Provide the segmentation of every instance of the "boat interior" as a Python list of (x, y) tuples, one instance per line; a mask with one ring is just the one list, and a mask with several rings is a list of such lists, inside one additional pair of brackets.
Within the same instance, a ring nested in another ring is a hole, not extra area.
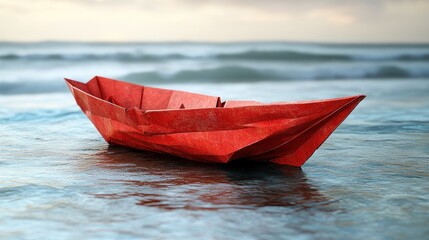
[(221, 107), (225, 108), (255, 105), (259, 105), (263, 103), (252, 101), (226, 101), (222, 102), (220, 97), (211, 96), (181, 91), (150, 87), (115, 80), (98, 76), (96, 76), (86, 83), (83, 83), (69, 79), (65, 80), (75, 87), (93, 96), (109, 102), (127, 109), (136, 107), (144, 111), (151, 110), (174, 109), (216, 108)]

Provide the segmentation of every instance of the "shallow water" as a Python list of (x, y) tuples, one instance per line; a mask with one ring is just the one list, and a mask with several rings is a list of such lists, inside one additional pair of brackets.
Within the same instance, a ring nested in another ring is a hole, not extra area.
[(0, 130), (3, 142), (0, 148), (0, 237), (13, 239), (26, 238), (58, 239), (91, 238), (121, 239), (186, 237), (190, 239), (222, 239), (226, 238), (259, 239), (273, 239), (293, 236), (299, 239), (315, 238), (320, 239), (366, 238), (377, 239), (423, 239), (428, 234), (429, 190), (429, 149), (429, 97), (424, 94), (429, 91), (429, 85), (427, 80), (393, 81), (367, 81), (362, 88), (361, 80), (348, 82), (347, 87), (333, 89), (330, 85), (339, 85), (336, 81), (307, 84), (297, 83), (282, 83), (275, 86), (269, 83), (260, 83), (251, 87), (245, 84), (170, 86), (174, 88), (198, 90), (211, 94), (222, 93), (228, 98), (253, 96), (261, 100), (274, 101), (286, 96), (291, 100), (311, 98), (315, 93), (325, 95), (365, 93), (369, 96), (301, 169), (297, 169), (274, 165), (244, 164), (218, 165), (194, 163), (172, 157), (122, 148), (110, 148), (102, 139), (91, 124), (75, 105), (70, 94), (63, 93), (36, 95), (0, 96), (1, 109)]
[(366, 93), (367, 97), (301, 169), (265, 164), (237, 164), (220, 165), (196, 163), (168, 156), (108, 146), (76, 105), (70, 94), (62, 92), (38, 94), (0, 95), (0, 239), (140, 239), (144, 238), (167, 239), (175, 238), (198, 239), (307, 239), (425, 239), (429, 233), (429, 96), (429, 81), (425, 79), (375, 80), (277, 82), (235, 83), (171, 84), (167, 87), (221, 96), (225, 99), (253, 99), (267, 102), (276, 101), (326, 98)]

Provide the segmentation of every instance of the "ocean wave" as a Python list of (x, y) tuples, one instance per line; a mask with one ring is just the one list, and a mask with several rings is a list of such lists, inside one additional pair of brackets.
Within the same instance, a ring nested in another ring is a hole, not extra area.
[[(149, 84), (196, 83), (200, 84), (207, 83), (248, 83), (266, 81), (304, 81), (362, 79), (388, 79), (429, 78), (429, 72), (422, 69), (418, 71), (404, 67), (389, 65), (384, 65), (376, 67), (368, 66), (368, 67), (352, 69), (338, 68), (309, 70), (307, 69), (280, 69), (275, 70), (231, 65), (213, 68), (187, 69), (168, 74), (156, 71), (135, 72), (120, 76), (108, 76), (110, 77), (132, 82), (143, 84)], [(41, 81), (37, 82), (33, 81), (6, 82), (0, 83), (0, 94), (5, 95), (36, 93), (65, 92), (68, 89), (62, 79), (53, 79), (50, 81)]]
[(114, 53), (112, 54), (28, 54), (24, 55), (14, 54), (10, 54), (0, 55), (0, 60), (36, 60), (40, 61), (47, 60), (47, 61), (52, 60), (77, 61), (154, 61), (166, 59), (177, 59), (186, 58), (186, 56), (181, 54), (156, 55), (146, 54), (115, 53)]
[(211, 82), (246, 82), (269, 81), (307, 80), (353, 79), (373, 79), (396, 78), (416, 78), (429, 77), (429, 71), (416, 73), (401, 67), (387, 65), (374, 68), (370, 68), (355, 72), (347, 71), (343, 69), (335, 71), (324, 71), (308, 72), (304, 70), (291, 72), (285, 71), (281, 72), (277, 71), (256, 69), (248, 67), (236, 66), (228, 66), (215, 68), (192, 70), (185, 70), (169, 75), (165, 75), (154, 71), (133, 73), (120, 77), (123, 79), (130, 81), (143, 83), (148, 82), (164, 83), (189, 82), (196, 82), (200, 83)]
[(251, 51), (241, 52), (237, 53), (221, 54), (216, 55), (215, 57), (220, 59), (243, 60), (257, 60), (280, 61), (349, 61), (353, 60), (353, 56), (345, 54), (335, 54), (313, 53), (293, 51), (261, 51), (253, 50)]
[(10, 114), (3, 114), (0, 118), (0, 123), (19, 122), (29, 122), (27, 121), (36, 122), (43, 122), (62, 121), (66, 119), (78, 117), (79, 119), (81, 116), (81, 112), (77, 110), (73, 110), (57, 109), (53, 110), (37, 109), (38, 110), (23, 112), (14, 112)]
[(347, 128), (341, 129), (340, 131), (351, 133), (360, 133), (364, 134), (369, 132), (379, 134), (407, 133), (429, 133), (429, 121), (422, 121), (408, 120), (404, 121), (394, 120), (388, 121), (381, 121), (376, 124), (370, 124), (348, 125)]
[(193, 70), (182, 70), (170, 75), (166, 75), (155, 71), (132, 73), (126, 75), (121, 78), (129, 81), (146, 82), (168, 83), (169, 82), (249, 82), (270, 79), (280, 79), (281, 76), (251, 68), (238, 66), (225, 66), (223, 67)]
[(0, 55), (0, 60), (8, 61), (25, 60), (50, 61), (56, 61), (60, 60), (67, 61), (110, 61), (147, 62), (171, 60), (193, 59), (198, 60), (204, 59), (225, 60), (258, 61), (292, 61), (303, 62), (307, 61), (311, 62), (330, 61), (413, 61), (429, 61), (429, 53), (409, 54), (401, 54), (386, 56), (380, 55), (375, 57), (369, 55), (341, 53), (318, 53), (299, 51), (284, 51), (262, 50), (250, 50), (246, 51), (229, 53), (208, 53), (204, 55), (191, 55), (179, 53), (161, 54), (137, 53), (127, 53), (93, 54), (87, 54), (83, 53), (79, 54), (58, 54), (54, 53), (44, 54), (8, 54)]
[(0, 82), (0, 94), (5, 95), (26, 94), (30, 93), (34, 94), (41, 93), (45, 93), (62, 92), (67, 90), (66, 84), (62, 81), (45, 81), (41, 82), (27, 81), (22, 81), (18, 82)]

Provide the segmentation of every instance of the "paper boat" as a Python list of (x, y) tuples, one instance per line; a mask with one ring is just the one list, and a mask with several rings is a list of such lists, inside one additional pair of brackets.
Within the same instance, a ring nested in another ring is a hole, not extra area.
[(143, 150), (169, 154), (192, 160), (223, 163), (236, 160), (244, 160), (263, 161), (300, 167), (341, 123), (365, 96), (361, 95), (348, 97), (316, 101), (272, 103), (268, 104), (252, 101), (223, 101), (218, 97), (210, 96), (180, 91), (148, 87), (97, 76), (85, 84), (68, 78), (66, 81), (77, 103), (107, 142), (114, 145), (120, 145)]

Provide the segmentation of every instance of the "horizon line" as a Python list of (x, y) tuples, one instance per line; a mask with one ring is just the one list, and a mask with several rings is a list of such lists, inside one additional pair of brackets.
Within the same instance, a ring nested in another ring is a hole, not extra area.
[(429, 45), (429, 41), (402, 42), (398, 41), (360, 41), (362, 42), (356, 41), (351, 42), (347, 41), (340, 42), (330, 41), (309, 41), (305, 40), (301, 41), (293, 40), (231, 40), (221, 41), (199, 40), (161, 40), (157, 41), (151, 40), (121, 41), (111, 41), (107, 40), (103, 41), (91, 40), (88, 41), (84, 40), (32, 40), (26, 41), (18, 40), (14, 41), (8, 40), (0, 40), (0, 44), (6, 44), (10, 43), (17, 44), (32, 44), (55, 43), (72, 43), (95, 44), (220, 44), (251, 43), (278, 43), (301, 44), (310, 44), (333, 45), (399, 45)]

